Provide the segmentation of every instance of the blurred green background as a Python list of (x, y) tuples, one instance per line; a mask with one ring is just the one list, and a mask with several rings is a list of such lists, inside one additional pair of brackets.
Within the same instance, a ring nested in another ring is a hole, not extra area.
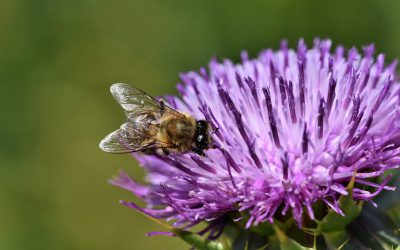
[(145, 232), (160, 230), (159, 226), (136, 212), (118, 204), (119, 199), (134, 199), (129, 194), (108, 184), (107, 180), (122, 168), (139, 178), (144, 174), (130, 155), (114, 155), (101, 152), (98, 148), (99, 141), (124, 121), (123, 113), (109, 93), (109, 85), (114, 82), (127, 82), (144, 89), (152, 95), (174, 94), (179, 72), (195, 69), (206, 64), (212, 56), (233, 58), (237, 62), (241, 49), (247, 49), (253, 57), (263, 48), (277, 48), (282, 37), (288, 39), (291, 46), (296, 46), (297, 38), (304, 37), (310, 46), (314, 36), (333, 38), (333, 43), (359, 47), (374, 41), (379, 52), (386, 53), (388, 59), (400, 58), (400, 1), (291, 1), (285, 0), (265, 1), (136, 1), (74, 0), (68, 1), (44, 0), (2, 0), (0, 4), (0, 76), (1, 92), (0, 195), (0, 249), (189, 249), (177, 239), (160, 236), (150, 238), (144, 236)]

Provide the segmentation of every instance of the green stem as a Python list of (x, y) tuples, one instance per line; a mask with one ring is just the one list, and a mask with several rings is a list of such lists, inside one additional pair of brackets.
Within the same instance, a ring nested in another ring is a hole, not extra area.
[(228, 250), (228, 249), (225, 245), (218, 241), (212, 241), (204, 239), (204, 238), (197, 234), (187, 231), (176, 229), (175, 229), (171, 231), (187, 243), (199, 250)]

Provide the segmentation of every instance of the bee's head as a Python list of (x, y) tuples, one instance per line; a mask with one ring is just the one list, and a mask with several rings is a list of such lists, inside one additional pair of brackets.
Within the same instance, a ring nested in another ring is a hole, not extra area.
[(203, 120), (198, 120), (196, 123), (196, 131), (194, 139), (194, 144), (193, 151), (198, 154), (203, 155), (205, 155), (203, 151), (209, 147), (211, 138), (208, 132), (209, 132), (209, 125), (207, 121)]

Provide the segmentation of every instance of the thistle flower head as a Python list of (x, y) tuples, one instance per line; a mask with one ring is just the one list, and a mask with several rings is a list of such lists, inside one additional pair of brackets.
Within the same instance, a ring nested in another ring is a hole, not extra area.
[(228, 213), (235, 214), (234, 220), (245, 219), (247, 227), (263, 222), (273, 222), (278, 215), (291, 213), (298, 225), (302, 226), (302, 218), (306, 213), (310, 219), (314, 219), (313, 203), (323, 202), (338, 214), (344, 215), (337, 199), (351, 194), (345, 188), (354, 174), (356, 184), (352, 191), (353, 199), (370, 201), (383, 190), (392, 188), (386, 185), (390, 177), (383, 178), (379, 183), (375, 183), (375, 177), (381, 177), (386, 170), (396, 168), (400, 161), (400, 87), (395, 74), (396, 63), (385, 64), (383, 54), (373, 57), (374, 49), (372, 45), (364, 47), (361, 55), (354, 47), (347, 52), (340, 46), (331, 52), (331, 40), (315, 40), (313, 48), (309, 49), (301, 39), (296, 50), (289, 49), (284, 41), (279, 51), (265, 50), (255, 59), (249, 59), (246, 53), (242, 53), (242, 64), (235, 64), (228, 60), (210, 62), (208, 69), (201, 68), (199, 72), (189, 72), (181, 75), (182, 82), (178, 86), (181, 97), (167, 97), (170, 107), (208, 121), (214, 130), (212, 134), (215, 147), (206, 151), (206, 156), (199, 156), (193, 153), (173, 154), (166, 156), (133, 154), (147, 172), (147, 185), (139, 184), (122, 172), (112, 183), (128, 190), (145, 201), (148, 207), (142, 208), (131, 202), (122, 202), (155, 218), (171, 219), (176, 227), (191, 226), (203, 221), (215, 221)]

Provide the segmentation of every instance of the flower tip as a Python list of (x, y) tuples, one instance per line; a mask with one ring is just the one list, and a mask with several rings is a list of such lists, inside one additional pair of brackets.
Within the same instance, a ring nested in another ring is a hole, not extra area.
[(281, 50), (285, 50), (284, 51), (288, 49), (288, 40), (286, 39), (282, 39), (280, 45)]
[(244, 49), (241, 53), (241, 58), (243, 62), (245, 62), (249, 60), (249, 56), (247, 51), (245, 50)]
[(176, 234), (172, 232), (158, 231), (154, 231), (152, 232), (148, 232), (144, 235), (149, 237), (153, 236), (162, 235), (172, 237), (176, 237)]
[(128, 176), (125, 171), (121, 169), (118, 174), (111, 177), (108, 181), (109, 184), (116, 185), (121, 179), (122, 178), (128, 178)]

